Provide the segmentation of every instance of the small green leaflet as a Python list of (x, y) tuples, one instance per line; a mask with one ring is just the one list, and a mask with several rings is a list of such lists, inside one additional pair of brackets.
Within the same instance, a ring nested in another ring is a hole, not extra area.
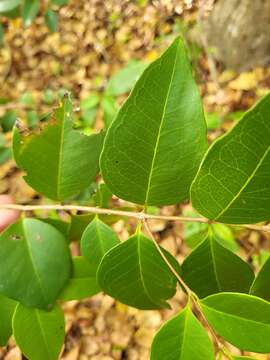
[(29, 26), (36, 17), (38, 13), (40, 5), (40, 0), (24, 0), (23, 3), (22, 15), (24, 23), (25, 26)]
[(108, 82), (106, 89), (105, 95), (112, 96), (118, 96), (126, 93), (130, 91), (145, 69), (147, 65), (140, 61), (133, 60), (128, 63), (127, 66), (122, 69), (112, 76)]
[(15, 309), (17, 305), (17, 302), (8, 298), (4, 296), (0, 295), (0, 346), (6, 346), (7, 343), (9, 339), (12, 334), (12, 319)]
[(120, 243), (118, 236), (116, 234), (111, 228), (96, 217), (95, 217), (93, 221), (88, 225), (84, 232), (82, 236), (81, 243), (81, 253), (97, 271), (98, 267), (103, 257), (111, 248)]
[(214, 330), (227, 341), (242, 350), (260, 353), (270, 353), (270, 342), (265, 339), (270, 339), (270, 303), (257, 297), (245, 294), (231, 293), (221, 293), (219, 294), (211, 295), (201, 301), (202, 310), (208, 321)]
[(189, 306), (187, 306), (182, 312), (164, 324), (154, 338), (151, 350), (151, 360), (214, 360), (214, 349), (206, 331), (201, 324), (193, 314)]
[[(171, 306), (165, 301), (175, 295), (176, 289), (176, 279), (169, 269), (151, 240), (145, 237), (142, 233), (138, 232), (127, 240), (111, 249), (103, 258), (98, 270), (97, 278), (100, 286), (104, 292), (123, 303), (137, 308), (146, 310), (151, 309), (168, 308)], [(180, 272), (180, 267), (177, 262), (166, 250), (162, 249), (163, 253), (178, 272)]]
[(201, 160), (207, 146), (206, 129), (202, 106), (199, 94), (192, 76), (190, 65), (184, 44), (180, 38), (176, 39), (163, 55), (149, 66), (145, 70), (135, 86), (131, 94), (118, 113), (107, 133), (101, 157), (101, 169), (104, 180), (113, 193), (125, 200), (139, 204), (154, 205), (165, 205), (174, 204), (189, 197), (189, 191), (190, 185), (198, 169)]
[(59, 293), (63, 288), (67, 282), (70, 276), (71, 267), (70, 254), (67, 241), (61, 233), (52, 226), (36, 219), (31, 219), (25, 218), (12, 225), (0, 235), (0, 293), (18, 301), (27, 306), (48, 309), (52, 307)]
[(254, 277), (253, 272), (248, 264), (232, 252), (219, 244), (211, 230), (204, 241), (199, 244), (184, 261), (182, 265), (183, 278), (187, 285), (201, 298), (219, 292), (241, 292), (248, 293)]
[(270, 153), (270, 125), (269, 121), (270, 113), (270, 94), (268, 94), (253, 108), (245, 114), (232, 130), (214, 142), (208, 151), (203, 161), (199, 171), (191, 187), (191, 197), (193, 206), (203, 215), (210, 219), (226, 223), (247, 224), (270, 220), (270, 175), (269, 171)]
[(72, 116), (72, 104), (69, 98), (65, 98), (61, 106), (56, 110), (53, 118), (45, 127), (40, 134), (34, 132), (30, 135), (23, 135), (17, 127), (14, 127), (13, 138), (13, 151), (15, 160), (18, 166), (22, 168), (27, 174), (25, 178), (28, 184), (37, 191), (54, 200), (63, 200), (75, 195), (89, 186), (96, 176), (99, 168), (99, 156), (101, 151), (103, 140), (103, 133), (87, 136), (73, 129)]
[(57, 15), (55, 11), (51, 9), (48, 9), (45, 14), (45, 21), (47, 26), (51, 33), (52, 32), (56, 32), (58, 27), (58, 20)]
[(14, 9), (21, 4), (20, 3), (21, 0), (0, 0), (0, 13), (3, 13), (8, 12)]
[(266, 262), (265, 262), (256, 277), (250, 289), (250, 294), (260, 297), (268, 301), (270, 301), (270, 285), (269, 287), (270, 281), (270, 258), (269, 256)]
[(57, 360), (59, 356), (64, 339), (65, 333), (65, 328), (64, 315), (59, 306), (55, 306), (50, 312), (36, 309), (30, 309), (19, 304), (16, 309), (13, 320), (13, 330), (16, 343), (20, 348), (26, 357), (31, 360)]
[(96, 279), (96, 269), (84, 258), (80, 256), (76, 256), (78, 257), (73, 257), (73, 268), (72, 275), (67, 285), (62, 292), (59, 297), (59, 299), (66, 301), (74, 300), (78, 300), (90, 297), (96, 294), (101, 291)]

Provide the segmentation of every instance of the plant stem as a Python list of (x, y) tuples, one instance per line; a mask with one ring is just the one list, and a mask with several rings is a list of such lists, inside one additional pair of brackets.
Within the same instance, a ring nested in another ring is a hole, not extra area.
[(188, 295), (189, 301), (191, 300), (194, 306), (200, 314), (206, 326), (209, 330), (214, 340), (217, 349), (223, 353), (227, 358), (228, 356), (228, 350), (220, 343), (219, 339), (206, 318), (204, 315), (200, 305), (199, 299), (195, 293), (191, 290), (179, 274), (170, 263), (162, 251), (149, 227), (147, 220), (144, 218), (141, 220), (145, 228), (145, 229), (152, 240), (154, 244), (160, 255), (170, 270), (175, 276), (177, 279), (179, 283), (184, 289)]
[[(107, 215), (116, 215), (134, 218), (141, 219), (156, 220), (173, 221), (185, 223), (186, 222), (213, 223), (219, 223), (206, 218), (202, 217), (175, 216), (158, 215), (154, 215), (146, 213), (138, 212), (126, 211), (114, 209), (107, 209), (103, 208), (86, 206), (70, 205), (62, 205), (58, 204), (50, 205), (30, 205), (8, 204), (0, 204), (0, 209), (14, 210), (25, 211), (47, 210), (70, 211), (79, 211), (89, 213)], [(261, 225), (243, 224), (239, 225), (235, 224), (229, 224), (227, 225), (239, 227), (257, 231), (261, 231), (270, 233), (270, 227), (267, 225)]]

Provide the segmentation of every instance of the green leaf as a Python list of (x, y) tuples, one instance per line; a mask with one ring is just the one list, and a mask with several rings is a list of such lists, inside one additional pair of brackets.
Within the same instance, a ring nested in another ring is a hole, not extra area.
[(223, 246), (229, 250), (235, 252), (239, 250), (239, 246), (235, 239), (234, 233), (230, 227), (224, 224), (220, 223), (215, 223), (217, 224), (211, 224), (211, 228), (215, 236), (217, 241)]
[(27, 174), (25, 178), (28, 184), (37, 191), (54, 200), (64, 200), (78, 193), (82, 190), (88, 187), (95, 178), (99, 167), (98, 162), (103, 140), (103, 133), (96, 134), (89, 136), (84, 135), (73, 129), (72, 118), (72, 102), (68, 99), (64, 99), (62, 106), (55, 113), (55, 119), (47, 123), (40, 134), (35, 132), (31, 135), (23, 135), (15, 126), (13, 138), (13, 150), (15, 159), (17, 163)]
[(18, 6), (19, 6), (20, 2), (20, 0), (0, 0), (0, 13), (8, 12), (14, 9)]
[(22, 15), (24, 23), (25, 26), (29, 26), (33, 21), (36, 17), (38, 13), (40, 5), (40, 0), (24, 0), (23, 4)]
[(7, 132), (11, 131), (16, 121), (17, 116), (15, 111), (11, 110), (9, 111), (7, 111), (0, 119), (1, 124), (3, 131), (3, 132)]
[(85, 298), (90, 297), (96, 294), (101, 291), (96, 279), (96, 269), (83, 257), (79, 256), (77, 257), (73, 257), (73, 272), (69, 282), (60, 295), (59, 299), (66, 301), (75, 300), (79, 300)]
[(250, 289), (250, 294), (260, 297), (268, 301), (270, 301), (270, 288), (269, 284), (270, 274), (270, 258), (269, 256), (267, 260), (264, 264), (257, 275)]
[(51, 3), (55, 5), (62, 6), (67, 5), (69, 1), (70, 0), (51, 0)]
[(71, 267), (70, 255), (67, 242), (61, 233), (52, 226), (36, 219), (31, 219), (25, 218), (12, 225), (0, 235), (0, 293), (18, 301), (27, 306), (47, 309), (51, 308), (58, 295), (69, 279)]
[(208, 321), (216, 332), (227, 341), (242, 350), (261, 353), (270, 353), (270, 344), (267, 340), (270, 336), (270, 303), (257, 297), (245, 294), (231, 293), (221, 293), (219, 294), (211, 295), (201, 301), (202, 310)]
[[(169, 269), (156, 248), (153, 242), (141, 233), (137, 233), (126, 241), (112, 248), (109, 252), (105, 254), (99, 267), (97, 276), (100, 287), (109, 295), (123, 303), (141, 309), (151, 309), (168, 308), (170, 307), (166, 300), (170, 298), (175, 294), (176, 288), (176, 279)], [(166, 257), (179, 273), (180, 270), (178, 263), (166, 250), (162, 249)]]
[(107, 186), (106, 184), (102, 183), (98, 185), (97, 191), (94, 195), (93, 198), (95, 202), (96, 206), (98, 206), (102, 208), (107, 208), (109, 207), (109, 203), (112, 197), (112, 194), (110, 190)]
[(199, 94), (193, 79), (185, 48), (181, 39), (177, 38), (163, 55), (146, 69), (136, 84), (131, 94), (118, 113), (107, 133), (101, 157), (101, 169), (104, 180), (113, 193), (125, 200), (139, 204), (156, 205), (165, 205), (174, 204), (184, 199), (188, 198), (190, 185), (197, 171), (207, 145), (206, 136), (206, 126)]
[(187, 285), (201, 298), (215, 293), (231, 291), (232, 292), (248, 292), (254, 278), (254, 274), (248, 264), (239, 257), (221, 245), (216, 240), (213, 234), (210, 233), (203, 242), (199, 244), (185, 260), (182, 265), (183, 278)]
[(116, 99), (112, 96), (105, 95), (102, 99), (101, 102), (101, 106), (103, 110), (103, 119), (105, 127), (108, 128), (111, 124), (115, 117), (119, 109), (118, 103), (117, 103)]
[(221, 222), (241, 224), (245, 223), (250, 224), (270, 219), (270, 176), (268, 171), (270, 158), (270, 128), (268, 119), (270, 115), (270, 93), (260, 101), (254, 108), (247, 112), (231, 131), (213, 143), (205, 157), (198, 173), (192, 185), (191, 192), (192, 204), (200, 213), (210, 219)]
[(59, 219), (49, 218), (39, 218), (37, 219), (53, 226), (55, 228), (61, 233), (62, 233), (65, 238), (68, 238), (70, 229), (70, 223), (63, 221)]
[(62, 345), (64, 341), (65, 329), (64, 315), (60, 307), (56, 306), (49, 312), (36, 309), (30, 309), (19, 304), (16, 309), (13, 320), (13, 330), (16, 343), (27, 358), (31, 360), (57, 360), (61, 350)]
[(81, 243), (81, 253), (89, 262), (94, 268), (96, 272), (104, 255), (112, 248), (121, 242), (116, 234), (111, 228), (96, 217), (95, 217), (93, 221), (88, 225), (84, 232), (82, 236)]
[(0, 346), (6, 346), (7, 343), (9, 339), (12, 334), (12, 319), (15, 309), (17, 305), (17, 302), (4, 296), (0, 295)]
[(51, 9), (48, 9), (45, 14), (45, 21), (47, 26), (51, 33), (52, 32), (56, 32), (58, 28), (58, 20), (57, 15), (55, 11)]
[(125, 67), (112, 76), (108, 82), (106, 90), (106, 94), (114, 96), (118, 96), (126, 93), (130, 91), (145, 69), (147, 65), (140, 61), (133, 60)]
[(193, 314), (189, 306), (187, 306), (182, 312), (165, 323), (161, 328), (154, 338), (151, 349), (151, 360), (162, 360), (166, 359), (175, 360), (213, 360), (215, 359), (213, 346), (205, 330), (201, 324)]
[(253, 358), (246, 356), (233, 356), (232, 359), (235, 360), (246, 360), (244, 359), (249, 360), (255, 360), (255, 358)]
[[(95, 215), (93, 214), (84, 214), (80, 215), (73, 215), (71, 218), (69, 237), (70, 241), (79, 241), (81, 238), (83, 233), (91, 221), (94, 219)], [(120, 217), (116, 215), (109, 215), (111, 216), (103, 215), (105, 216), (100, 215), (99, 218), (104, 222), (109, 225), (114, 223), (118, 221), (121, 217)]]

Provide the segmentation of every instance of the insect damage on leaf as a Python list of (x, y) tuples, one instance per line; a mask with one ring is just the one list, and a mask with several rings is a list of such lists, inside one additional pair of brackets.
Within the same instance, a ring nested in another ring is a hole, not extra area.
[(91, 184), (98, 172), (99, 168), (99, 157), (102, 147), (104, 134), (102, 132), (88, 136), (73, 129), (73, 114), (72, 103), (69, 97), (65, 97), (59, 107), (53, 113), (49, 121), (39, 128), (28, 134), (18, 123), (14, 128), (13, 135), (13, 150), (14, 158), (18, 166), (26, 172), (25, 181), (37, 191), (54, 200), (63, 200), (71, 197), (77, 194)]

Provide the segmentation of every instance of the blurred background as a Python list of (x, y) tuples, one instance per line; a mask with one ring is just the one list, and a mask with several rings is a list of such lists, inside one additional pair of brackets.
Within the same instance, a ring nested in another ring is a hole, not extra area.
[[(49, 119), (52, 110), (67, 90), (73, 94), (75, 118), (74, 127), (88, 134), (109, 126), (121, 104), (146, 66), (158, 57), (177, 35), (182, 35), (187, 44), (196, 79), (203, 99), (210, 142), (230, 128), (255, 101), (269, 91), (270, 79), (270, 0), (132, 0), (0, 0), (0, 194), (10, 194), (16, 203), (25, 204), (51, 203), (32, 190), (24, 181), (21, 172), (14, 165), (10, 148), (12, 128), (17, 118), (30, 130), (37, 128)], [(66, 320), (66, 340), (62, 358), (66, 360), (109, 360), (113, 359), (144, 360), (149, 359), (149, 348), (154, 334), (164, 321), (178, 311), (184, 301), (179, 294), (171, 301), (172, 309), (161, 311), (139, 311), (116, 302), (107, 296), (98, 295), (88, 300), (71, 302), (64, 305)], [(268, 257), (269, 235), (246, 230), (242, 231), (222, 225), (216, 225), (216, 233), (222, 243), (251, 262), (256, 269)], [(174, 224), (157, 221), (151, 223), (151, 227), (161, 244), (180, 260), (201, 240), (207, 228), (201, 224)], [(126, 207), (130, 206), (113, 197), (98, 180), (72, 201), (80, 204), (99, 205), (102, 197), (102, 206)], [(79, 237), (91, 217), (82, 215), (50, 212), (50, 216), (69, 224), (69, 232), (73, 241)], [(107, 219), (124, 240), (135, 229), (132, 220), (114, 218)], [(15, 360), (24, 359), (12, 339), (8, 347), (0, 350), (0, 359)], [(189, 203), (181, 207), (164, 207), (161, 214), (193, 214)], [(72, 250), (75, 254), (78, 250), (75, 243)], [(156, 213), (160, 210), (152, 207), (151, 212)], [(268, 359), (264, 355), (257, 359)]]

